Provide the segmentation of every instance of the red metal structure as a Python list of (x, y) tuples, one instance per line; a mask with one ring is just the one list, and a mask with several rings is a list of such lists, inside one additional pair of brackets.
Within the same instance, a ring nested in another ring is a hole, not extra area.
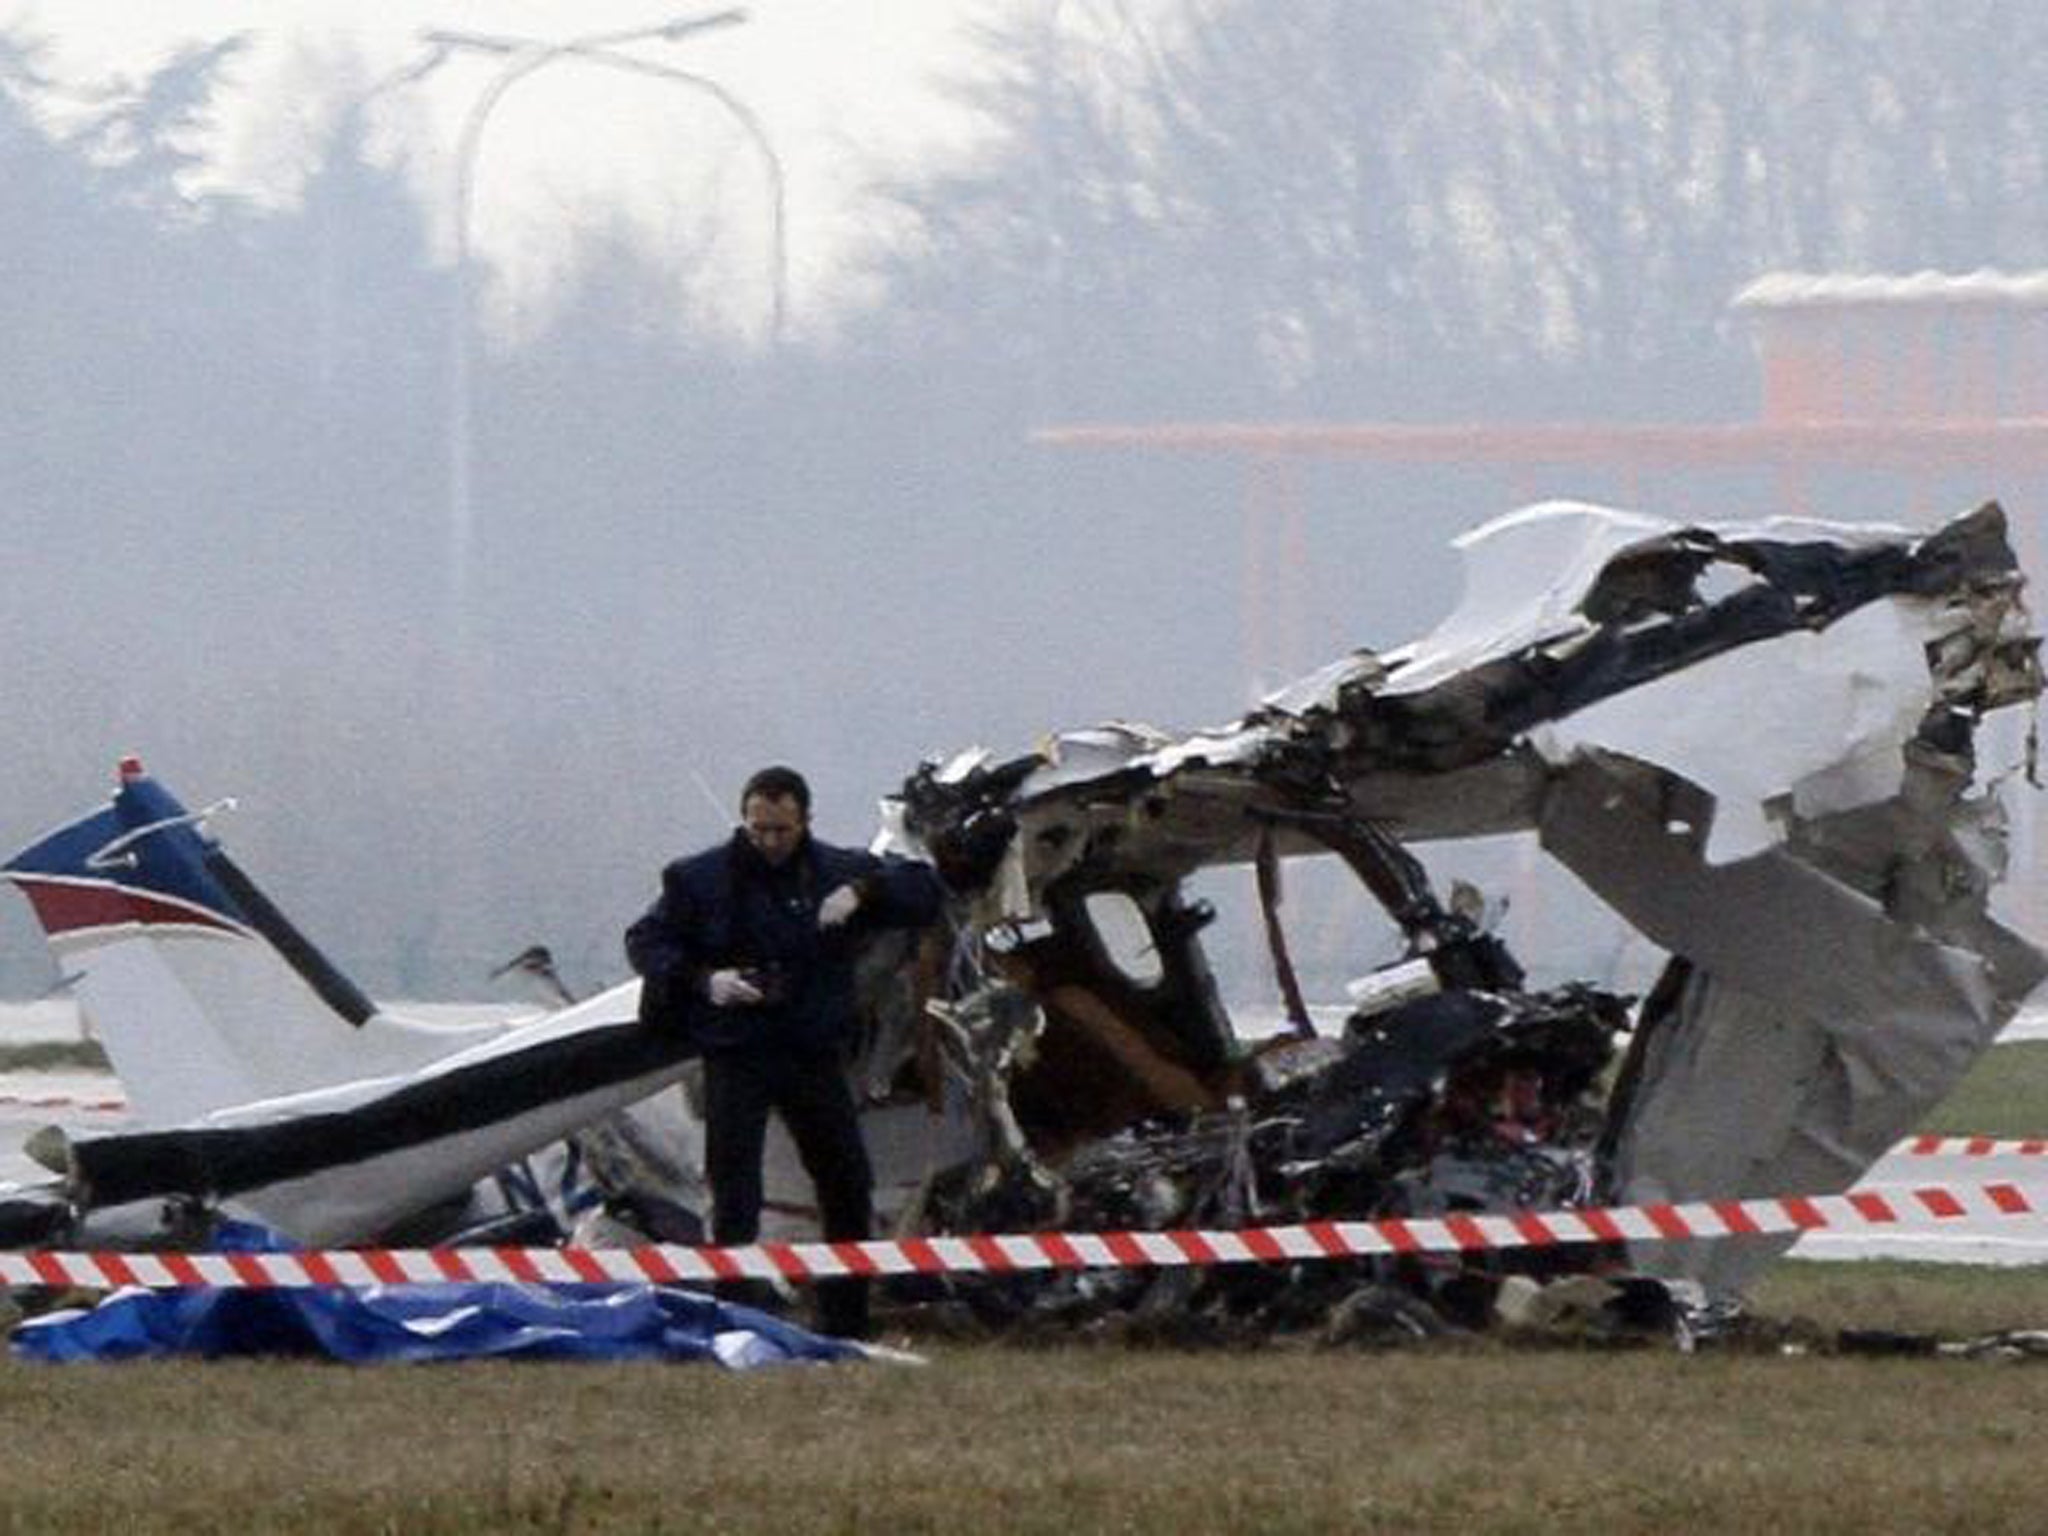
[(1584, 486), (1558, 484), (1557, 470), (1618, 474), (1631, 499), (1645, 474), (1723, 470), (1769, 471), (1775, 477), (1777, 512), (1809, 513), (1813, 477), (1831, 470), (1887, 473), (1903, 479), (1896, 516), (1921, 510), (1912, 489), (1938, 476), (1966, 476), (1980, 488), (1972, 494), (2006, 502), (2029, 570), (2042, 571), (2041, 507), (2048, 489), (2048, 273), (1980, 274), (1878, 277), (1775, 274), (1756, 280), (1734, 298), (1733, 307), (1753, 323), (1762, 369), (1760, 417), (1744, 421), (1654, 424), (1601, 422), (1391, 422), (1082, 424), (1044, 429), (1036, 440), (1051, 446), (1132, 449), (1215, 456), (1238, 462), (1245, 482), (1247, 636), (1254, 674), (1304, 661), (1289, 642), (1308, 534), (1295, 471), (1304, 460), (1339, 459), (1406, 465), (1493, 465), (1509, 473), (1519, 501), (1537, 494), (1584, 494)]

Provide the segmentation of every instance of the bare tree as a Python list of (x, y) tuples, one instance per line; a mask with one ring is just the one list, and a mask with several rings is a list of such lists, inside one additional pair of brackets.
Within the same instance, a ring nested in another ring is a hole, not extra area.
[(2048, 64), (2048, 16), (2012, 0), (1879, 0), (1853, 7), (1760, 0), (1564, 0), (1515, 8), (1462, 0), (1424, 7), (1311, 0), (1285, 6), (1200, 0), (1170, 8), (1075, 0), (1008, 18), (984, 34), (989, 67), (961, 88), (991, 126), (990, 151), (972, 167), (894, 190), (923, 239), (893, 270), (898, 296), (1063, 382), (1075, 404), (1102, 393), (1101, 374), (1172, 382), (1165, 396), (1396, 407), (1480, 392), (1498, 409), (1640, 400), (1645, 380), (1701, 401), (1701, 372), (1733, 378), (1723, 305), (1758, 270), (1785, 265), (1909, 268), (2041, 263), (2048, 97), (2025, 88)]

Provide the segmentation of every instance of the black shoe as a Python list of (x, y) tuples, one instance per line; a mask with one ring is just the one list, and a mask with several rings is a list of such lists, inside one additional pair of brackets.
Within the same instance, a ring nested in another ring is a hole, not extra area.
[(817, 1287), (815, 1307), (819, 1331), (836, 1338), (867, 1340), (874, 1336), (870, 1310), (870, 1288), (866, 1279), (839, 1279), (820, 1283)]

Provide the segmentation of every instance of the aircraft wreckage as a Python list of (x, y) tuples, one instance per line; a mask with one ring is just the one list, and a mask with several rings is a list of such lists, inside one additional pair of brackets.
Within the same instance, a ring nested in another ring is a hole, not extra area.
[[(883, 1204), (908, 1232), (1152, 1228), (1833, 1192), (1848, 1186), (1947, 1093), (2048, 970), (2048, 960), (1989, 910), (2004, 864), (2003, 783), (2030, 770), (2038, 656), (2002, 511), (1990, 504), (1933, 532), (1792, 520), (1710, 526), (1561, 502), (1513, 512), (1463, 537), (1465, 597), (1435, 633), (1398, 651), (1359, 651), (1283, 690), (1231, 727), (1177, 738), (1127, 723), (1073, 732), (1007, 761), (979, 751), (922, 765), (887, 803), (878, 846), (933, 859), (953, 895), (940, 930), (873, 939), (863, 962), (867, 1034), (854, 1069), (867, 1094)], [(701, 1196), (688, 1095), (656, 1091), (689, 1075), (688, 1045), (637, 1023), (635, 982), (528, 1024), (447, 1032), (389, 1018), (318, 955), (186, 810), (135, 768), (110, 806), (47, 836), (4, 869), (32, 900), (146, 1127), (58, 1146), (55, 1178), (0, 1205), (10, 1242), (203, 1240), (210, 1214), (252, 1215), (307, 1243), (551, 1229), (585, 1239), (694, 1239)], [(1420, 1262), (1410, 1259), (1002, 1280), (969, 1298), (988, 1317), (1207, 1316), (1249, 1333), (1311, 1327), (1360, 1311), (1477, 1322), (1514, 1266), (1625, 1271), (1711, 1307), (1730, 1302), (1785, 1243), (1759, 1239)], [(1587, 983), (1540, 990), (1465, 901), (1440, 899), (1412, 844), (1532, 832), (1543, 849), (1669, 959), (1640, 1003)], [(1282, 862), (1322, 854), (1345, 864), (1400, 932), (1403, 955), (1355, 981), (1341, 1032), (1317, 1034), (1292, 973), (1276, 898)], [(1254, 869), (1290, 1032), (1244, 1041), (1219, 998), (1200, 937), (1213, 912), (1187, 892), (1190, 876), (1226, 863)], [(519, 1200), (508, 1172), (566, 1150), (584, 1169), (585, 1199)]]

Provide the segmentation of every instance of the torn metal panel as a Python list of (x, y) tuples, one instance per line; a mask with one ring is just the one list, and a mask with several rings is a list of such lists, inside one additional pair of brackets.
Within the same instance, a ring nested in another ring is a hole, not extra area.
[[(1842, 1030), (1890, 1034), (1900, 1018), (1944, 1021), (1938, 1028), (1971, 1039), (1994, 1020), (1997, 995), (1984, 957), (1940, 943), (1887, 918), (1882, 906), (1779, 846), (1727, 864), (1711, 863), (1701, 845), (1704, 830), (1695, 792), (1647, 766), (1586, 752), (1557, 774), (1542, 826), (1543, 845), (1648, 938), (1730, 985), (1808, 1012), (1836, 1014)], [(1916, 1042), (1940, 1030), (1914, 1030)]]
[[(1614, 1183), (1626, 1201), (1841, 1191), (1947, 1095), (2048, 970), (2041, 953), (1987, 916), (1992, 870), (1976, 862), (1973, 845), (1990, 801), (1964, 795), (1956, 763), (1923, 746), (1902, 755), (1902, 780), (1914, 790), (1877, 805), (1793, 825), (1790, 842), (1728, 865), (1707, 864), (1694, 839), (1673, 831), (1664, 781), (1643, 766), (1584, 756), (1562, 775), (1544, 821), (1544, 845), (1642, 931), (1688, 961), (1690, 968), (1644, 1046), (1641, 1081), (1616, 1141)], [(1644, 1255), (1647, 1265), (1700, 1279), (1712, 1294), (1736, 1290), (1788, 1242), (1762, 1241)]]
[[(1686, 778), (1715, 802), (1706, 852), (1716, 862), (1755, 853), (1783, 836), (1785, 815), (1878, 803), (1899, 792), (1904, 754), (1933, 701), (1926, 655), (1948, 627), (1949, 616), (1931, 606), (1883, 603), (1861, 608), (1824, 632), (1799, 630), (1720, 655), (1607, 699), (1540, 730), (1538, 748), (1551, 763), (1565, 762), (1583, 748), (1668, 765), (1684, 761)], [(1689, 743), (1700, 719), (1741, 723), (1742, 752), (1702, 753)]]

